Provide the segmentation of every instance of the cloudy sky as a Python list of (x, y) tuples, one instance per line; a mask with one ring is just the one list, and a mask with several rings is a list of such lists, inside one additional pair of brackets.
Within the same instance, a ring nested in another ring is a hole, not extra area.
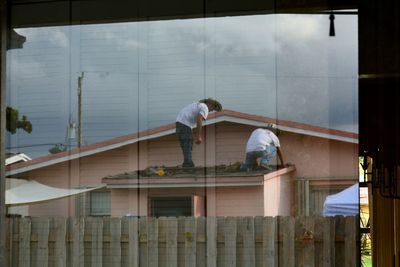
[(52, 143), (75, 143), (66, 139), (69, 121), (77, 122), (77, 78), (83, 73), (83, 99), (84, 143), (88, 144), (109, 138), (173, 122), (178, 111), (187, 104), (206, 97), (217, 98), (228, 109), (348, 131), (357, 132), (357, 67), (357, 16), (335, 16), (336, 37), (328, 37), (329, 23), (328, 15), (260, 15), (252, 16), (91, 25), (20, 29), (16, 30), (27, 38), (24, 48), (8, 51), (8, 103), (30, 118), (34, 129), (31, 135), (21, 131), (8, 138), (8, 146), (35, 157), (46, 153)]

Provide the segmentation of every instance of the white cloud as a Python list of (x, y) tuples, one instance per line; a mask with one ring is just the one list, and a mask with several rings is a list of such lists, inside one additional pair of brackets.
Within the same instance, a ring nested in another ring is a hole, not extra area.
[(326, 22), (324, 22), (325, 16), (317, 16), (284, 14), (286, 15), (265, 15), (230, 17), (224, 17), (188, 20), (184, 23), (180, 20), (161, 22), (152, 22), (155, 25), (162, 28), (158, 30), (167, 33), (165, 36), (177, 36), (177, 39), (191, 40), (194, 46), (201, 53), (208, 49), (215, 47), (217, 53), (229, 56), (257, 56), (279, 52), (284, 44), (291, 43), (292, 46), (296, 44), (293, 40), (298, 40), (303, 43), (319, 39), (323, 29), (321, 24), (325, 26)]
[(283, 40), (289, 39), (292, 41), (298, 39), (305, 41), (311, 40), (317, 38), (321, 32), (321, 25), (327, 23), (322, 21), (325, 17), (327, 21), (329, 19), (325, 16), (323, 17), (316, 15), (311, 16), (309, 15), (301, 15), (292, 14), (288, 15), (277, 15), (277, 33)]
[(69, 32), (67, 27), (49, 27), (45, 28), (40, 28), (40, 31), (36, 28), (29, 28), (17, 30), (19, 34), (21, 34), (27, 38), (27, 44), (33, 44), (39, 42), (43, 42), (43, 38), (50, 44), (56, 47), (61, 48), (65, 48), (69, 46), (70, 42), (69, 38), (68, 33)]
[(46, 76), (47, 73), (42, 63), (38, 61), (24, 62), (19, 61), (21, 60), (13, 60), (10, 64), (11, 67), (10, 72), (14, 78), (21, 78), (38, 77), (42, 77)]

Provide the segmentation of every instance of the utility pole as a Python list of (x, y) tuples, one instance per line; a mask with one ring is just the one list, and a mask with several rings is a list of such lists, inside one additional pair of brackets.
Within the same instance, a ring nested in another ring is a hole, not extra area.
[(78, 141), (77, 143), (79, 149), (83, 143), (83, 133), (82, 106), (82, 96), (83, 84), (84, 72), (81, 72), (81, 76), (78, 77)]

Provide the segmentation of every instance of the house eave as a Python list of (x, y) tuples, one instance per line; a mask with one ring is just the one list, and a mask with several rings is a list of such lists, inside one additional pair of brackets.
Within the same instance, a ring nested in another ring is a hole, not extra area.
[(140, 177), (139, 179), (135, 178), (103, 178), (102, 182), (106, 184), (108, 189), (123, 189), (168, 188), (188, 188), (211, 187), (232, 187), (255, 186), (263, 186), (265, 181), (280, 176), (282, 176), (295, 171), (297, 169), (293, 166), (288, 166), (288, 167), (267, 173), (237, 173), (225, 174), (222, 176), (206, 177), (208, 176), (194, 177)]
[(105, 188), (112, 189), (139, 189), (162, 188), (193, 188), (216, 187), (232, 187), (255, 186), (262, 186), (264, 182), (261, 181), (257, 182), (248, 182), (226, 183), (212, 183), (214, 182), (206, 183), (189, 183), (169, 184), (165, 184), (167, 183), (161, 184), (119, 184), (107, 185), (107, 187)]
[(268, 173), (264, 175), (264, 181), (266, 181), (274, 178), (278, 176), (281, 176), (287, 174), (296, 170), (295, 166), (288, 166), (288, 167), (280, 169), (276, 171)]
[(119, 189), (126, 188), (178, 188), (211, 187), (234, 186), (262, 186), (263, 184), (265, 175), (261, 173), (245, 174), (238, 176), (238, 172), (231, 175), (225, 175), (221, 177), (215, 176), (212, 177), (208, 176), (202, 176), (194, 177), (196, 176), (180, 177), (140, 177), (139, 179), (135, 178), (103, 178), (101, 182), (107, 184), (107, 188)]

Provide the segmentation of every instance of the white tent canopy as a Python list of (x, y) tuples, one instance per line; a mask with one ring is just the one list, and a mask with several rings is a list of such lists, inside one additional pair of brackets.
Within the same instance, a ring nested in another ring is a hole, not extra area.
[(105, 187), (105, 185), (101, 185), (82, 189), (71, 189), (57, 188), (44, 185), (32, 180), (14, 179), (7, 179), (7, 183), (11, 185), (10, 189), (6, 190), (6, 206), (13, 206), (33, 204), (41, 202), (53, 200), (62, 198), (78, 194)]
[(334, 216), (339, 215), (350, 216), (359, 214), (359, 184), (357, 183), (336, 194), (331, 195), (327, 196), (327, 197), (324, 203), (323, 214), (325, 216)]

